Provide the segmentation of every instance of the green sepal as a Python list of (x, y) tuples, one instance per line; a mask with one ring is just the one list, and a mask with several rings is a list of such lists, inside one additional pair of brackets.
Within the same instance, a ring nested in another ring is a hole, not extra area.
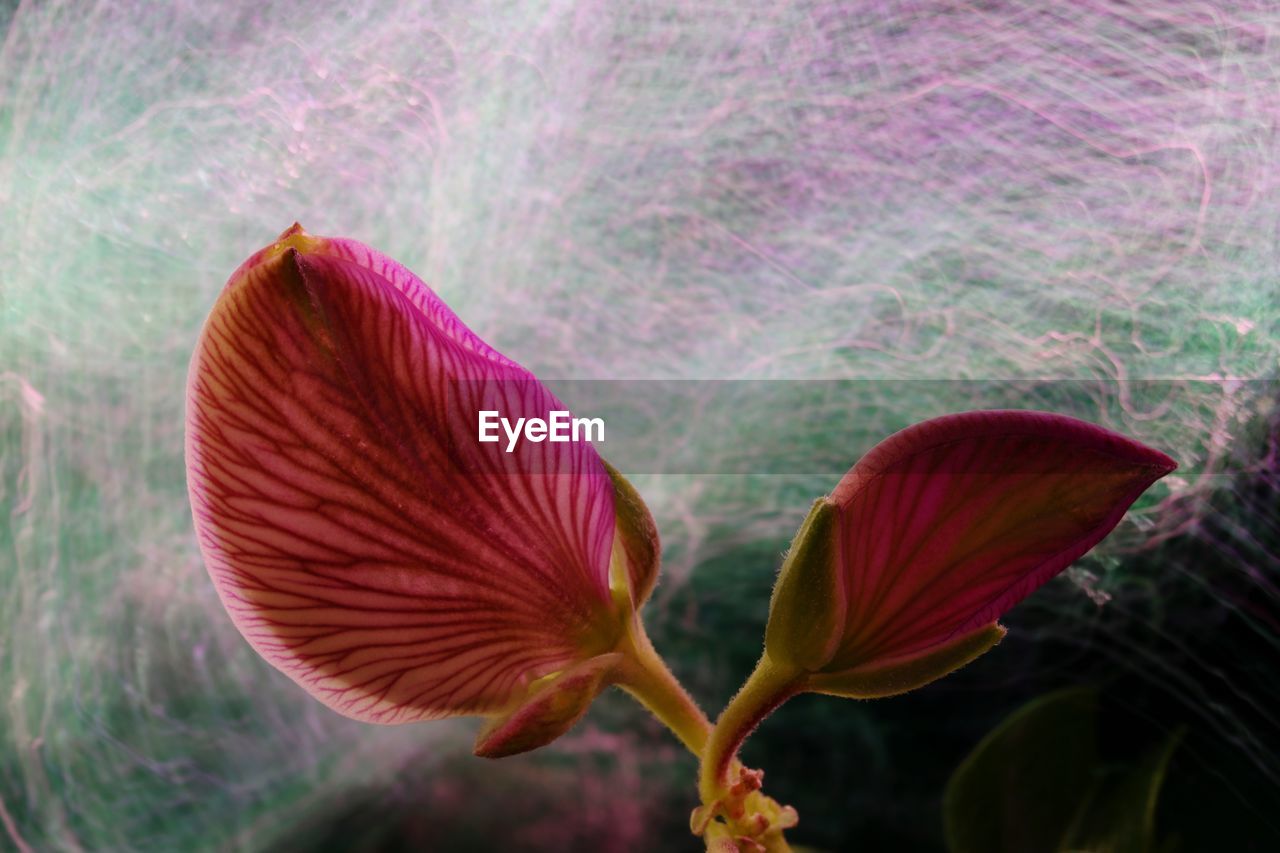
[(924, 686), (968, 664), (995, 646), (1006, 635), (1006, 629), (997, 622), (920, 653), (870, 665), (837, 672), (820, 672), (807, 677), (804, 688), (810, 692), (860, 699), (882, 698), (908, 692)]
[(587, 659), (535, 686), (527, 698), (510, 711), (490, 719), (478, 734), (474, 747), (475, 755), (487, 758), (499, 758), (526, 752), (548, 744), (570, 730), (586, 712), (590, 704), (622, 658), (620, 653), (609, 653)]
[(847, 605), (838, 553), (837, 528), (838, 508), (824, 499), (816, 501), (794, 538), (773, 591), (765, 637), (765, 648), (769, 657), (781, 667), (810, 672), (819, 670), (835, 655), (843, 636)]
[[(630, 609), (639, 609), (654, 588), (658, 577), (661, 551), (658, 531), (649, 509), (635, 488), (619, 471), (602, 459), (603, 464), (611, 479), (614, 489), (615, 529), (616, 533), (615, 554), (620, 549), (626, 563), (626, 582), (629, 589)], [(612, 577), (611, 584), (617, 585)]]

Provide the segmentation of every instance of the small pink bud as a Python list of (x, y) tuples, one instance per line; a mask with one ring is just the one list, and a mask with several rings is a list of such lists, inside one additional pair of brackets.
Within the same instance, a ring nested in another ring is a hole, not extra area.
[(912, 690), (972, 660), (998, 642), (1005, 632), (995, 623), (1008, 609), (1092, 548), (1118, 524), (1127, 509), (1151, 484), (1177, 467), (1166, 455), (1117, 434), (1073, 418), (1033, 411), (981, 411), (942, 417), (910, 427), (881, 442), (848, 472), (829, 497), (817, 502), (796, 538), (775, 589), (766, 636), (767, 657), (783, 670), (806, 674), (803, 689), (866, 698)]

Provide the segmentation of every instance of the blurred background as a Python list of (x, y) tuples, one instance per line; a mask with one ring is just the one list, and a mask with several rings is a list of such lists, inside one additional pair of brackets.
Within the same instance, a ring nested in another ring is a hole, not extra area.
[[(1064, 687), (1091, 690), (1071, 719), (1087, 719), (1098, 756), (1091, 778), (1171, 749), (1143, 800), (1114, 795), (1117, 814), (1153, 809), (1151, 835), (1169, 850), (1280, 850), (1280, 538), (1278, 532), (1280, 301), (1280, 13), (1270, 3), (1164, 2), (476, 2), (24, 2), (0, 1), (0, 850), (696, 851), (687, 827), (695, 762), (622, 694), (606, 693), (571, 735), (534, 754), (489, 763), (469, 755), (475, 720), (374, 728), (331, 713), (254, 655), (221, 610), (196, 548), (185, 492), (182, 439), (185, 368), (202, 321), (230, 271), (296, 219), (312, 232), (364, 240), (419, 272), (481, 337), (546, 379), (575, 411), (597, 415), (610, 399), (665, 401), (676, 387), (702, 419), (656, 417), (621, 441), (616, 459), (650, 504), (664, 538), (665, 575), (645, 617), (658, 648), (714, 716), (758, 657), (772, 577), (808, 504), (881, 437), (920, 418), (984, 406), (1035, 406), (1084, 417), (1163, 449), (1180, 462), (1103, 545), (1010, 614), (1008, 639), (964, 672), (908, 696), (868, 703), (805, 696), (783, 707), (746, 746), (745, 760), (766, 770), (768, 792), (801, 811), (792, 840), (823, 851), (944, 849), (944, 792), (961, 762), (1012, 713)], [(1020, 774), (995, 770), (962, 778), (958, 802), (1007, 801)]]

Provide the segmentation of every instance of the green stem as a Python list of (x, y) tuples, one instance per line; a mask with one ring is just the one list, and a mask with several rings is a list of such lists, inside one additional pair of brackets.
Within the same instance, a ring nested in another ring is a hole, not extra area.
[(694, 755), (700, 757), (710, 735), (712, 727), (709, 719), (678, 681), (655, 650), (637, 615), (616, 651), (623, 653), (623, 661), (615, 672), (615, 683), (634, 697), (670, 729)]
[[(803, 679), (793, 671), (780, 669), (764, 656), (747, 683), (730, 704), (714, 729), (706, 716), (677, 680), (653, 647), (638, 617), (633, 618), (616, 650), (624, 656), (614, 673), (614, 683), (632, 695), (672, 731), (692, 753), (702, 759), (703, 782), (700, 786), (704, 803), (713, 803), (727, 791), (730, 775), (742, 771), (736, 759), (737, 749), (746, 737), (767, 714), (800, 689)], [(779, 829), (774, 829), (762, 838), (768, 853), (787, 853), (791, 850)], [(757, 809), (767, 803), (766, 812), (775, 816), (780, 807), (762, 794), (752, 794), (760, 799), (751, 808)], [(731, 822), (729, 826), (719, 825), (724, 832), (744, 832)]]
[(730, 778), (738, 751), (744, 741), (770, 713), (802, 689), (804, 676), (797, 670), (776, 665), (765, 653), (750, 677), (724, 710), (717, 721), (703, 755), (699, 783), (699, 788), (703, 803), (710, 805), (722, 797), (734, 780)]

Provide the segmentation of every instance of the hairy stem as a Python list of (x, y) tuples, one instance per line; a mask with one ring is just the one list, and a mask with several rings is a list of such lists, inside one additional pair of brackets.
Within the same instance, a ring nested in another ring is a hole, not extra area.
[(738, 751), (744, 741), (769, 714), (802, 689), (804, 675), (792, 669), (776, 666), (765, 653), (749, 678), (719, 717), (703, 754), (699, 783), (699, 788), (703, 803), (709, 805), (720, 799), (733, 781), (730, 777)]
[(671, 672), (654, 648), (637, 616), (617, 649), (624, 657), (615, 674), (615, 683), (634, 697), (671, 730), (694, 755), (700, 757), (710, 735), (712, 727), (708, 718)]

